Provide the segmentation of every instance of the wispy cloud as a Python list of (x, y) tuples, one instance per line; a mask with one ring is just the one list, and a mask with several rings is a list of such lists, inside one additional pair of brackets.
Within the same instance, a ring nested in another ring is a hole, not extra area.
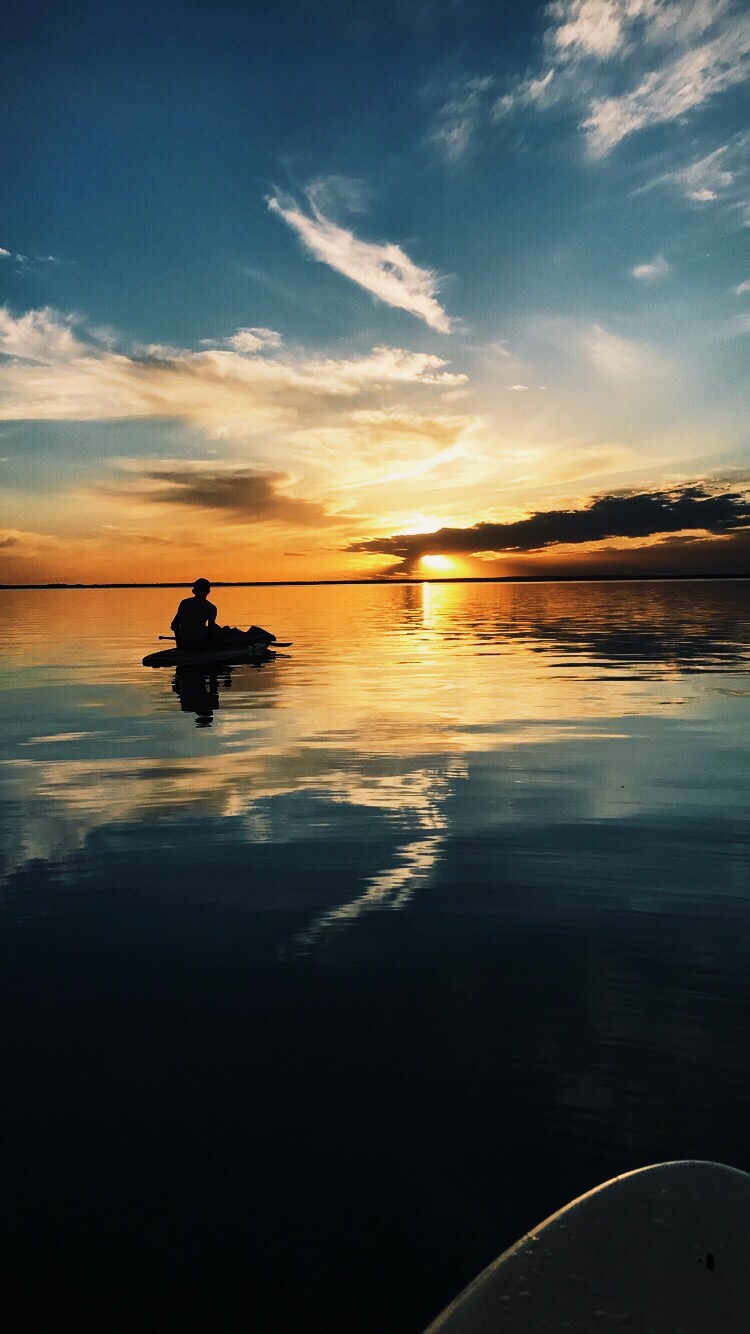
[(654, 283), (666, 278), (671, 274), (672, 268), (663, 255), (657, 255), (651, 261), (635, 265), (630, 271), (632, 276), (638, 280), (648, 283)]
[(23, 529), (15, 527), (0, 527), (0, 577), (5, 582), (48, 579), (57, 575), (50, 576), (49, 571), (65, 560), (70, 544), (61, 537), (32, 529)]
[[(582, 124), (590, 154), (596, 158), (605, 156), (626, 137), (644, 128), (682, 118), (719, 94), (743, 82), (747, 78), (750, 49), (750, 15), (742, 14), (725, 22), (720, 32), (711, 40), (700, 42), (684, 53), (673, 55), (649, 70), (631, 90), (621, 94), (593, 99), (589, 112)], [(716, 20), (723, 16), (725, 5), (716, 5), (714, 15)]]
[(276, 331), (262, 327), (248, 327), (237, 330), (233, 335), (217, 341), (208, 339), (201, 340), (201, 345), (208, 347), (221, 347), (228, 348), (241, 354), (254, 354), (269, 349), (279, 349), (283, 343), (282, 335)]
[(61, 539), (49, 534), (26, 530), (0, 528), (0, 551), (17, 551), (26, 554), (32, 554), (61, 546)]
[(466, 157), (474, 143), (478, 131), (485, 117), (488, 96), (495, 83), (490, 76), (467, 78), (455, 84), (451, 95), (439, 109), (435, 126), (429, 138), (448, 162), (454, 164)]
[(750, 279), (741, 282), (735, 289), (735, 294), (739, 296), (750, 293)]
[(550, 68), (542, 74), (525, 78), (517, 82), (512, 89), (496, 99), (492, 109), (493, 119), (497, 121), (520, 108), (528, 107), (542, 109), (555, 103), (564, 95), (564, 89), (554, 69)]
[(465, 484), (475, 477), (477, 461), (472, 443), (474, 435), (484, 424), (484, 418), (468, 415), (413, 412), (402, 404), (390, 408), (362, 409), (352, 412), (337, 425), (311, 428), (295, 433), (289, 444), (314, 456), (318, 469), (327, 474), (331, 485), (339, 492), (390, 485), (406, 480), (425, 479), (450, 464), (460, 465), (461, 482)]
[[(736, 0), (697, 0), (687, 5), (675, 0), (554, 0), (546, 6), (541, 63), (493, 98), (492, 115), (499, 121), (520, 112), (564, 106), (576, 111), (589, 158), (603, 159), (626, 138), (652, 126), (684, 119), (709, 102), (746, 79), (750, 52), (750, 16)], [(434, 138), (442, 143), (448, 157), (459, 155), (471, 139), (488, 95), (489, 80), (466, 79), (464, 96), (457, 94), (446, 102), (439, 115)]]
[(722, 209), (726, 226), (750, 227), (750, 191), (748, 187), (750, 160), (750, 132), (741, 132), (708, 153), (695, 157), (679, 166), (658, 174), (633, 191), (634, 196), (660, 188), (674, 191), (699, 210), (719, 205)]
[(556, 0), (547, 8), (547, 14), (552, 21), (547, 34), (547, 44), (562, 57), (569, 60), (575, 57), (588, 56), (603, 59), (621, 52), (626, 42), (628, 20), (643, 7), (637, 4), (620, 3), (616, 0)]
[(13, 260), (20, 268), (49, 265), (55, 266), (61, 263), (60, 259), (56, 256), (50, 255), (27, 255), (11, 251), (4, 247), (0, 246), (0, 260)]
[(661, 174), (635, 190), (635, 194), (643, 193), (660, 186), (672, 186), (692, 202), (704, 204), (714, 201), (728, 191), (733, 184), (737, 174), (730, 161), (739, 145), (727, 143), (679, 168)]
[(455, 326), (437, 299), (440, 283), (439, 275), (432, 270), (418, 267), (398, 244), (362, 241), (352, 231), (338, 224), (324, 214), (319, 202), (320, 192), (315, 189), (307, 189), (307, 212), (290, 197), (277, 193), (268, 198), (268, 207), (282, 219), (296, 233), (306, 250), (317, 260), (326, 264), (389, 306), (406, 311), (422, 320), (430, 327), (441, 333), (449, 333)]
[(562, 99), (563, 89), (559, 79), (555, 82), (555, 70), (550, 68), (540, 74), (517, 80), (509, 91), (498, 96), (498, 80), (491, 76), (467, 76), (454, 81), (450, 97), (439, 106), (428, 139), (449, 166), (454, 166), (468, 158), (487, 139), (487, 131), (507, 117), (522, 108), (544, 109)]
[(581, 345), (586, 356), (596, 371), (605, 378), (616, 381), (634, 380), (661, 374), (664, 368), (663, 359), (646, 344), (616, 334), (600, 325), (594, 324), (581, 333)]
[(254, 431), (280, 420), (292, 421), (325, 400), (354, 399), (391, 389), (430, 386), (445, 390), (465, 385), (467, 376), (447, 370), (445, 360), (432, 354), (382, 346), (361, 357), (323, 359), (283, 354), (260, 357), (228, 347), (195, 351), (165, 348), (125, 352), (95, 342), (79, 321), (45, 308), (18, 316), (0, 307), (0, 353), (10, 360), (0, 364), (0, 419), (89, 421), (130, 418), (172, 418), (222, 436)]
[(535, 338), (556, 348), (567, 356), (577, 357), (587, 363), (606, 380), (623, 383), (650, 380), (663, 377), (675, 369), (673, 360), (662, 350), (645, 341), (629, 338), (599, 323), (587, 324), (573, 318), (545, 317), (531, 321), (530, 331)]

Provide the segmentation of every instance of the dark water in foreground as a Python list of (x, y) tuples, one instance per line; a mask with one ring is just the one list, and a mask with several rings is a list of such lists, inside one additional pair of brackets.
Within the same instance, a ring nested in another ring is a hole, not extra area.
[(415, 1334), (477, 1271), (518, 1236), (578, 1193), (621, 1171), (670, 1157), (707, 1156), (750, 1170), (750, 886), (749, 865), (750, 607), (747, 583), (221, 589), (221, 620), (268, 625), (295, 647), (261, 671), (245, 665), (209, 681), (139, 667), (172, 615), (175, 590), (0, 593), (9, 647), (0, 671), (2, 903), (3, 1301), (6, 1331), (307, 1331)]

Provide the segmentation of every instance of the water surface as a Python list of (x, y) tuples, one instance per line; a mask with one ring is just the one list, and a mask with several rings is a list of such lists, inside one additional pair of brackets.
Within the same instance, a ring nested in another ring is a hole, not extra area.
[(418, 1331), (489, 1259), (555, 1208), (612, 1174), (668, 1157), (707, 1156), (750, 1169), (748, 818), (750, 615), (746, 581), (669, 583), (367, 586), (215, 590), (222, 622), (266, 625), (294, 645), (273, 663), (189, 676), (139, 666), (172, 619), (177, 589), (2, 592), (7, 649), (0, 669), (0, 765), (6, 1177), (7, 1283), (20, 1313), (12, 1329), (335, 1331)]

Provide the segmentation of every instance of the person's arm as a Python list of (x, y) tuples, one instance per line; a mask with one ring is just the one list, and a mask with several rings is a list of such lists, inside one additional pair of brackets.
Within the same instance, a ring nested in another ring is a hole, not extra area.
[(216, 626), (217, 616), (217, 608), (212, 604), (207, 602), (207, 611), (208, 615), (207, 622), (208, 626)]
[(172, 619), (170, 628), (177, 634), (181, 621), (182, 603), (181, 601), (173, 619)]

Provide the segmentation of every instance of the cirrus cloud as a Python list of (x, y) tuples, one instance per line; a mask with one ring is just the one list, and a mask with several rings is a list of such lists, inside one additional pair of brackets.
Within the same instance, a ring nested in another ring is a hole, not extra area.
[(412, 314), (438, 332), (448, 334), (456, 324), (447, 314), (437, 299), (440, 282), (439, 276), (433, 270), (419, 267), (396, 243), (378, 243), (359, 240), (354, 233), (325, 216), (319, 203), (320, 190), (310, 187), (307, 192), (308, 212), (301, 209), (294, 200), (277, 192), (268, 198), (268, 207), (295, 232), (306, 250), (317, 260), (324, 263), (370, 293), (385, 304)]
[(675, 0), (554, 0), (546, 6), (541, 64), (500, 92), (494, 79), (466, 77), (462, 91), (453, 94), (439, 112), (434, 138), (451, 162), (463, 154), (476, 139), (481, 124), (502, 121), (517, 113), (567, 106), (576, 112), (588, 155), (592, 160), (606, 158), (624, 139), (653, 126), (683, 120), (715, 98), (740, 85), (747, 77), (750, 52), (750, 17), (738, 0), (698, 0), (688, 5)]
[(662, 173), (638, 188), (633, 194), (642, 194), (661, 186), (672, 187), (693, 203), (704, 204), (713, 202), (727, 193), (734, 184), (743, 166), (742, 159), (746, 157), (749, 136), (742, 135), (699, 157), (693, 159), (684, 165)]
[[(694, 111), (707, 101), (744, 81), (747, 77), (750, 52), (750, 15), (741, 14), (724, 24), (713, 39), (703, 42), (651, 69), (636, 86), (625, 93), (593, 99), (588, 115), (582, 124), (591, 157), (603, 157), (626, 137), (649, 126), (676, 120)], [(726, 6), (718, 4), (714, 6), (713, 18), (723, 17)]]

